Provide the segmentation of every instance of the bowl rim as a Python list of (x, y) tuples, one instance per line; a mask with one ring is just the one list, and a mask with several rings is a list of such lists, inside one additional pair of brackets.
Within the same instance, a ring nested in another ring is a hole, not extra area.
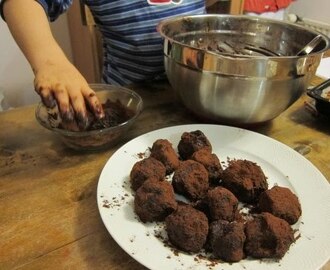
[[(130, 89), (121, 86), (117, 86), (99, 83), (88, 84), (96, 93), (100, 91), (121, 92), (125, 92), (130, 95), (135, 97), (138, 101), (137, 109), (136, 109), (134, 114), (131, 118), (126, 121), (119, 124), (120, 125), (113, 126), (106, 128), (94, 130), (84, 131), (71, 131), (59, 128), (54, 127), (54, 128), (47, 124), (39, 117), (39, 111), (44, 108), (47, 109), (45, 105), (41, 102), (39, 102), (35, 111), (35, 117), (40, 125), (51, 131), (53, 131), (61, 135), (67, 136), (78, 137), (90, 136), (108, 132), (114, 130), (124, 127), (129, 126), (141, 113), (143, 109), (143, 105), (144, 105), (142, 97), (134, 91)], [(93, 87), (101, 87), (98, 89), (93, 89)]]
[[(274, 19), (262, 17), (246, 15), (220, 14), (196, 14), (192, 15), (181, 15), (161, 20), (156, 27), (158, 33), (166, 40), (172, 43), (192, 49), (207, 54), (221, 58), (226, 58), (230, 59), (234, 58), (234, 59), (243, 61), (248, 60), (250, 61), (254, 59), (258, 60), (283, 59), (299, 59), (326, 52), (326, 51), (330, 50), (330, 38), (324, 34), (320, 32), (306, 27), (302, 25), (297, 24), (287, 21), (281, 21)], [(243, 55), (239, 55), (224, 53), (210, 51), (180, 42), (169, 36), (164, 33), (163, 27), (171, 22), (180, 21), (184, 19), (195, 18), (199, 18), (201, 17), (210, 18), (214, 17), (231, 18), (243, 19), (247, 19), (251, 21), (270, 22), (278, 24), (283, 24), (294, 27), (298, 29), (305, 30), (316, 35), (322, 36), (322, 37), (326, 44), (325, 48), (317, 52), (312, 52), (306, 55), (300, 56), (295, 55), (281, 56), (261, 56)]]

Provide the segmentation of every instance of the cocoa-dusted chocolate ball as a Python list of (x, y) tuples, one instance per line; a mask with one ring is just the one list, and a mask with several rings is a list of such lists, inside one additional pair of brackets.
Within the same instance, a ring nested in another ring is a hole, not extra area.
[(209, 190), (207, 193), (207, 197), (206, 198), (210, 216), (211, 220), (222, 220), (233, 221), (235, 218), (237, 211), (238, 203), (239, 203), (237, 198), (236, 197), (232, 192), (225, 188), (220, 186)]
[(166, 217), (174, 211), (177, 207), (177, 203), (175, 199), (174, 191), (172, 186), (170, 182), (165, 181), (161, 181), (150, 179), (146, 180), (136, 192), (134, 199), (134, 208), (135, 212), (139, 217), (142, 222), (164, 221)]
[(223, 260), (227, 262), (237, 262), (245, 257), (243, 249), (246, 237), (244, 231), (244, 224), (236, 222), (230, 222), (223, 220), (218, 220), (211, 223), (209, 229), (209, 244), (212, 252), (215, 257)]
[(165, 178), (166, 174), (166, 169), (164, 165), (158, 160), (154, 158), (150, 157), (142, 159), (134, 164), (130, 173), (131, 188), (135, 191), (142, 185), (144, 181), (150, 178), (154, 178), (157, 179), (162, 180)]
[(157, 139), (153, 144), (151, 148), (151, 152), (150, 156), (162, 162), (166, 169), (166, 174), (171, 174), (174, 170), (178, 168), (179, 164), (179, 158), (172, 145), (168, 140), (164, 139)]
[(293, 224), (297, 222), (302, 212), (300, 203), (297, 196), (288, 188), (279, 186), (275, 186), (270, 189), (265, 191), (260, 195), (258, 204), (260, 211), (264, 212), (268, 212), (278, 217), (286, 220), (289, 224)]
[(170, 242), (179, 249), (183, 251), (190, 252), (199, 252), (203, 247), (206, 242), (209, 228), (208, 220), (205, 214), (189, 205), (180, 205), (179, 203), (177, 210), (173, 212), (173, 213), (166, 217), (165, 221), (166, 225), (166, 231), (168, 235)]
[(209, 176), (210, 183), (215, 185), (219, 184), (221, 174), (223, 170), (219, 159), (217, 155), (211, 152), (207, 148), (203, 148), (203, 149), (198, 150), (192, 154), (191, 159), (196, 161), (204, 165), (208, 172)]
[(195, 200), (203, 198), (206, 194), (209, 187), (208, 173), (203, 165), (195, 161), (191, 160), (187, 160), (181, 162), (177, 170), (173, 173), (172, 184), (176, 193), (186, 196), (191, 200)]
[(199, 130), (195, 130), (197, 131), (185, 132), (181, 135), (181, 138), (178, 144), (178, 150), (180, 157), (184, 160), (185, 160), (191, 157), (194, 152), (201, 149), (206, 149), (212, 152), (212, 147), (210, 142), (203, 132)]
[(288, 222), (269, 213), (265, 212), (255, 216), (253, 220), (248, 221), (245, 226), (245, 231), (246, 239), (244, 248), (246, 255), (256, 258), (274, 258), (279, 259), (283, 257), (291, 245), (294, 241), (294, 233), (291, 227)]
[(222, 180), (221, 185), (225, 187), (235, 194), (236, 197), (242, 202), (249, 203), (253, 203), (257, 201), (260, 194), (264, 191), (268, 189), (267, 179), (262, 170), (261, 167), (254, 162), (247, 160), (239, 159), (229, 161), (228, 167), (223, 171), (222, 176)]

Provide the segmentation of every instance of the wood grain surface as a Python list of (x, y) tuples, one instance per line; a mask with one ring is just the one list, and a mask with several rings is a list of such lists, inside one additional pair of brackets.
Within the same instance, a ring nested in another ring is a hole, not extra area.
[[(145, 104), (143, 112), (122, 142), (115, 147), (96, 153), (80, 153), (66, 148), (56, 136), (39, 125), (34, 117), (35, 105), (16, 109), (0, 113), (0, 269), (115, 269), (139, 270), (146, 269), (126, 254), (110, 236), (101, 221), (96, 202), (96, 191), (99, 175), (106, 162), (119, 147), (129, 140), (149, 131), (170, 126), (201, 122), (197, 118), (183, 108), (174, 95), (167, 83), (147, 84), (131, 87), (141, 95)], [(330, 148), (329, 140), (330, 128), (329, 120), (313, 115), (303, 104), (310, 99), (304, 94), (296, 103), (274, 120), (252, 129), (286, 144), (300, 153), (313, 163), (323, 174), (326, 178), (330, 180), (330, 168), (329, 164)], [(329, 263), (324, 269), (330, 270)], [(321, 82), (315, 79), (314, 84)]]

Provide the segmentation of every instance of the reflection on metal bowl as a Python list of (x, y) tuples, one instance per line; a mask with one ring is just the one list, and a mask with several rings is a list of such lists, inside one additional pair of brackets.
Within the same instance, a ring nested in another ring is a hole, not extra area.
[[(280, 21), (248, 16), (222, 15), (213, 15), (207, 14), (172, 18), (160, 22), (157, 29), (164, 38), (164, 59), (167, 76), (172, 86), (187, 108), (202, 118), (218, 122), (241, 125), (261, 123), (275, 118), (285, 110), (301, 96), (315, 72), (325, 51), (329, 50), (329, 39), (324, 35), (300, 26)], [(303, 56), (296, 56), (297, 53), (317, 35), (322, 35), (322, 40), (319, 44), (310, 54)]]

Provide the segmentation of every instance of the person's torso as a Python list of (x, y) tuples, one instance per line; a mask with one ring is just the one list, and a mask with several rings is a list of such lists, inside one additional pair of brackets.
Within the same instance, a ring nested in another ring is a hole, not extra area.
[[(132, 0), (128, 1), (120, 0), (84, 0), (85, 4), (89, 7), (96, 23), (102, 33), (104, 45), (105, 56), (104, 60), (105, 76), (117, 76), (117, 83), (124, 84), (130, 81), (137, 81), (144, 78), (152, 77), (155, 72), (163, 72), (163, 61), (162, 44), (163, 40), (157, 32), (156, 27), (161, 20), (174, 16), (196, 14), (200, 14), (205, 12), (205, 0), (178, 0), (174, 1), (160, 0), (162, 2), (168, 2), (170, 3), (152, 4), (150, 2), (159, 2), (159, 0)], [(119, 76), (128, 77), (122, 81)], [(115, 83), (113, 80), (109, 82)]]
[[(124, 40), (134, 46), (134, 45), (138, 46), (144, 44), (138, 41), (145, 40), (148, 44), (152, 44), (152, 38), (159, 38), (156, 29), (157, 24), (162, 20), (172, 16), (191, 14), (199, 14), (204, 12), (204, 4), (205, 0), (132, 0), (128, 1), (120, 0), (84, 0), (84, 1), (91, 11), (95, 21), (103, 35), (104, 38), (108, 38), (119, 41)], [(150, 4), (150, 2), (160, 2), (163, 4)]]

